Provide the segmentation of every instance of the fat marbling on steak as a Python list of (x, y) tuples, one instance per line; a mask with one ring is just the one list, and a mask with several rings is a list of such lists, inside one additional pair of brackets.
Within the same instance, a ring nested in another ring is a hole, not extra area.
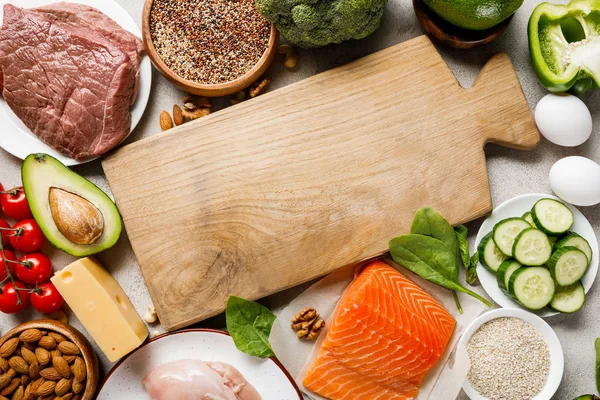
[(131, 49), (124, 51), (126, 47), (122, 42), (118, 44), (82, 22), (61, 17), (49, 12), (24, 9), (8, 4), (4, 8), (4, 18), (0, 34), (0, 66), (3, 77), (3, 95), (8, 105), (30, 130), (48, 145), (63, 154), (78, 160), (85, 160), (103, 154), (121, 142), (130, 131), (131, 117), (129, 108), (136, 93), (136, 78), (139, 60), (130, 60)]

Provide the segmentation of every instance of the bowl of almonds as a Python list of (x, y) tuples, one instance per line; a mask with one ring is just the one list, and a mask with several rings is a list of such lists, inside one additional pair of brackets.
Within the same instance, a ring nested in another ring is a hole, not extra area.
[(69, 400), (92, 400), (98, 383), (98, 361), (90, 344), (82, 334), (70, 326), (59, 321), (49, 320), (41, 320), (23, 323), (10, 331), (0, 339), (0, 400), (29, 400), (38, 399)]

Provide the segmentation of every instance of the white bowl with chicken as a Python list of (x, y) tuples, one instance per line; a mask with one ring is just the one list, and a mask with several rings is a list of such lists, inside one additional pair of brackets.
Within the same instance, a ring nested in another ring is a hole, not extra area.
[(302, 394), (286, 370), (275, 358), (261, 359), (244, 354), (236, 348), (231, 337), (224, 331), (205, 329), (191, 329), (161, 335), (149, 341), (132, 353), (121, 360), (108, 374), (100, 388), (97, 399), (102, 400), (116, 399), (123, 400), (194, 400), (208, 398), (220, 398), (235, 400), (302, 400)]

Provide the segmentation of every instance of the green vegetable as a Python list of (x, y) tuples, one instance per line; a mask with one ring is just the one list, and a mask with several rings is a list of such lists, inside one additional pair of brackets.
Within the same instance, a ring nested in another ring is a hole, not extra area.
[(477, 271), (477, 266), (479, 262), (479, 252), (475, 252), (471, 258), (470, 262), (470, 266), (468, 270), (467, 271), (466, 279), (467, 283), (474, 286), (478, 278)]
[[(460, 252), (458, 235), (446, 219), (445, 219), (432, 208), (427, 207), (419, 210), (415, 214), (411, 228), (411, 233), (423, 235), (437, 239), (444, 243), (452, 252), (457, 259)], [(457, 293), (453, 291), (453, 296), (459, 313), (462, 314), (463, 312)]]
[(447, 289), (459, 291), (470, 295), (480, 300), (489, 307), (492, 307), (491, 303), (482, 297), (463, 286), (459, 281), (459, 270), (458, 259), (445, 243), (435, 238), (417, 234), (410, 234), (395, 238), (390, 241), (390, 251), (394, 261), (425, 279)]
[(589, 395), (583, 395), (576, 398), (573, 400), (600, 400), (600, 397), (597, 396), (592, 394), (587, 394)]
[(252, 356), (263, 358), (274, 356), (274, 353), (269, 343), (269, 337), (272, 326), (276, 318), (267, 308), (255, 302), (249, 301), (239, 297), (234, 296), (230, 296), (227, 302), (226, 311), (226, 321), (227, 329), (231, 336), (236, 346), (239, 350)]
[(600, 88), (600, 0), (572, 0), (569, 5), (542, 3), (537, 6), (530, 17), (528, 29), (530, 55), (533, 67), (542, 85), (552, 92), (562, 92), (569, 91), (579, 95), (590, 89)]
[(352, 39), (362, 39), (373, 33), (379, 26), (387, 0), (256, 0), (256, 6), (259, 12), (270, 22), (275, 24), (285, 39), (301, 47), (308, 48), (319, 47)]
[(483, 30), (488, 29), (502, 22), (516, 12), (518, 8), (522, 5), (524, 0), (424, 0), (425, 4), (437, 14), (444, 19), (453, 24), (462, 28), (472, 30)]
[(596, 382), (597, 390), (600, 394), (600, 338), (597, 338), (595, 342), (596, 358)]

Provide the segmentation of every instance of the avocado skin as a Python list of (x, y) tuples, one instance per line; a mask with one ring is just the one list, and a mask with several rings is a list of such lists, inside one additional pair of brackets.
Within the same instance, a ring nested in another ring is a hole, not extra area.
[(515, 13), (525, 0), (424, 0), (424, 3), (432, 10), (441, 17), (452, 24), (465, 29), (474, 30), (485, 30), (497, 25)]

